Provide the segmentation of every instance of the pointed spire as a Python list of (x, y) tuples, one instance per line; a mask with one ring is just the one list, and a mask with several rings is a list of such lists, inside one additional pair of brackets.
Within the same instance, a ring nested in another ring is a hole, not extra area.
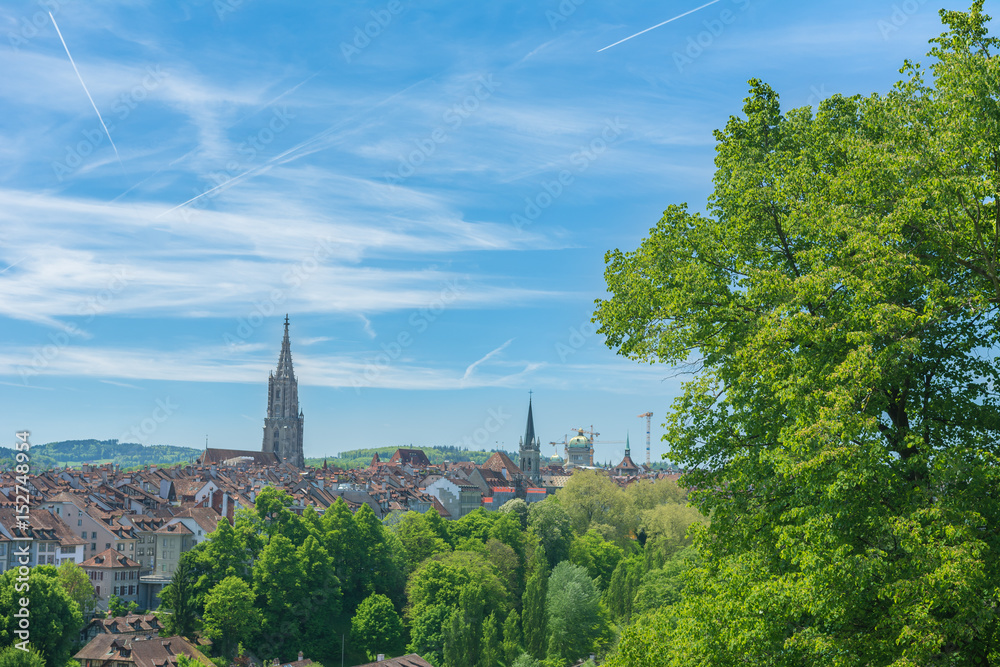
[(533, 392), (529, 391), (529, 408), (527, 418), (525, 435), (522, 441), (526, 447), (531, 447), (536, 440), (533, 420), (531, 395)]
[(630, 450), (629, 435), (627, 430), (627, 437), (626, 442), (625, 455), (628, 456), (630, 455)]
[(277, 375), (280, 377), (294, 377), (290, 347), (289, 330), (289, 319), (286, 313), (284, 325), (284, 335), (277, 368)]

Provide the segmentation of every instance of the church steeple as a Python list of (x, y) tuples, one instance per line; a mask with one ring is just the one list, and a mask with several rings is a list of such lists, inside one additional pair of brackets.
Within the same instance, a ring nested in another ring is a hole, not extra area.
[(525, 435), (522, 441), (525, 446), (529, 447), (535, 442), (535, 433), (533, 421), (531, 393), (529, 391), (529, 406), (528, 410)]
[(277, 373), (278, 377), (289, 377), (294, 378), (294, 374), (290, 349), (289, 328), (289, 319), (286, 313), (284, 324), (284, 335), (281, 350), (277, 367)]
[(533, 418), (532, 402), (531, 397), (532, 392), (529, 392), (529, 405), (527, 417), (525, 434), (520, 442), (519, 453), (519, 465), (522, 471), (537, 485), (541, 480), (540, 469), (540, 442), (535, 433)]
[(275, 453), (279, 460), (300, 467), (304, 467), (303, 442), (303, 428), (304, 416), (299, 406), (297, 391), (297, 380), (294, 373), (290, 348), (289, 319), (286, 313), (284, 324), (284, 334), (276, 371), (271, 372), (268, 384), (268, 408), (265, 420), (262, 451)]

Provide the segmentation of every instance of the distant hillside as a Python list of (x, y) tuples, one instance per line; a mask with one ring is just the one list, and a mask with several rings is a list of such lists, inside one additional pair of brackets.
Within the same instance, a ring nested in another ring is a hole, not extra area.
[[(103, 440), (90, 439), (64, 441), (32, 446), (31, 450), (32, 470), (70, 466), (78, 467), (84, 463), (102, 464), (113, 463), (125, 468), (147, 465), (172, 465), (191, 461), (201, 453), (199, 449), (167, 445), (156, 445), (148, 446), (137, 443), (121, 443), (117, 439)], [(15, 452), (10, 448), (0, 447), (0, 463), (10, 465)]]
[[(382, 447), (376, 448), (356, 449), (342, 452), (334, 456), (311, 458), (306, 458), (305, 462), (307, 466), (319, 467), (323, 465), (324, 460), (331, 466), (337, 466), (344, 469), (363, 468), (369, 465), (376, 452), (382, 460), (388, 460), (399, 447)], [(432, 464), (442, 464), (445, 460), (452, 461), (472, 461), (480, 464), (485, 462), (496, 450), (485, 451), (477, 450), (469, 450), (452, 446), (437, 446), (435, 447), (418, 447), (425, 453)], [(506, 452), (516, 463), (518, 458), (517, 453)]]

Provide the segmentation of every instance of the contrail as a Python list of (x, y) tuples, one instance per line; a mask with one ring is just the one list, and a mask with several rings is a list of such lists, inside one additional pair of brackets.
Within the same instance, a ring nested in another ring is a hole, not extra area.
[(616, 42), (597, 51), (598, 53), (629, 40), (640, 35), (662, 26), (666, 24), (684, 17), (720, 1), (721, 0), (712, 0), (712, 1), (674, 17), (653, 26)]
[(124, 168), (119, 154), (106, 125), (90, 93), (86, 86), (64, 39), (53, 15), (49, 12), (50, 17), (73, 68), (95, 112), (96, 113), (123, 170)]

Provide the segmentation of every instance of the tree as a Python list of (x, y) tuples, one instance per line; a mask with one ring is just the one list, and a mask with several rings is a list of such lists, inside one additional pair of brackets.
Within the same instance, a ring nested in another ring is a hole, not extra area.
[(293, 605), (292, 612), (298, 623), (297, 637), (300, 643), (299, 650), (307, 651), (310, 656), (327, 660), (333, 659), (340, 650), (340, 641), (335, 632), (329, 632), (331, 623), (337, 624), (342, 615), (342, 594), (339, 581), (335, 574), (332, 560), (320, 542), (313, 534), (309, 534), (296, 552), (297, 568), (301, 593)]
[(547, 560), (543, 548), (539, 547), (536, 552), (536, 558), (526, 584), (523, 600), (523, 627), (524, 647), (527, 652), (536, 657), (545, 656), (548, 637), (548, 627), (546, 607), (546, 601), (548, 578)]
[(502, 651), (505, 662), (505, 664), (510, 665), (523, 653), (524, 649), (521, 633), (520, 622), (520, 618), (517, 611), (513, 610), (508, 616), (503, 626), (503, 632)]
[(527, 530), (528, 509), (528, 505), (523, 499), (515, 498), (504, 503), (498, 510), (501, 514), (509, 514), (516, 518), (520, 524), (521, 530)]
[[(504, 618), (511, 608), (509, 593), (497, 575), (495, 567), (481, 554), (466, 552), (452, 552), (437, 555), (423, 562), (409, 578), (406, 588), (407, 601), (406, 616), (410, 623), (410, 642), (408, 650), (426, 656), (433, 662), (442, 662), (446, 646), (460, 646), (454, 642), (467, 642), (468, 648), (457, 649), (467, 658), (473, 650), (478, 657), (479, 627), (483, 617), (493, 612)], [(459, 611), (458, 630), (451, 632), (452, 614)], [(475, 633), (467, 634), (466, 628), (475, 627)]]
[(164, 636), (172, 636), (193, 637), (197, 624), (195, 592), (195, 583), (189, 558), (185, 558), (186, 553), (180, 559), (171, 579), (171, 583), (164, 587), (158, 594), (161, 600), (160, 607), (170, 613), (160, 615)]
[(67, 560), (60, 564), (57, 569), (57, 574), (60, 584), (70, 597), (80, 608), (85, 620), (93, 615), (97, 599), (96, 592), (85, 571), (75, 563)]
[(403, 514), (393, 528), (406, 550), (408, 571), (412, 571), (422, 562), (432, 555), (445, 552), (450, 550), (448, 542), (437, 535), (433, 527), (427, 519), (427, 515), (434, 511), (430, 510), (425, 514), (410, 511)]
[(405, 565), (393, 548), (393, 538), (368, 504), (364, 502), (353, 517), (360, 542), (364, 576), (357, 576), (352, 598), (346, 593), (353, 607), (372, 592), (378, 592), (386, 595), (396, 601), (402, 601), (406, 580), (403, 569)]
[(501, 644), (500, 631), (495, 614), (490, 614), (485, 620), (482, 625), (482, 639), (478, 667), (497, 667), (502, 659), (502, 649)]
[(624, 556), (624, 550), (615, 544), (606, 540), (596, 530), (588, 530), (585, 534), (574, 537), (570, 550), (570, 561), (587, 569), (589, 575), (598, 582), (602, 591), (607, 589), (612, 575), (615, 569)]
[(565, 661), (575, 660), (585, 655), (603, 642), (606, 637), (607, 629), (598, 588), (585, 569), (565, 560), (554, 569), (550, 578), (546, 600), (549, 636), (547, 653), (549, 657)]
[(715, 189), (706, 216), (672, 205), (635, 252), (607, 254), (609, 299), (598, 301), (595, 317), (610, 346), (636, 361), (696, 364), (665, 425), (669, 457), (689, 470), (684, 479), (696, 507), (713, 522), (694, 537), (705, 564), (691, 575), (696, 584), (674, 608), (670, 664), (773, 663), (779, 654), (785, 664), (987, 664), (997, 635), (1000, 536), (987, 528), (1000, 521), (1000, 506), (988, 490), (1000, 482), (1000, 408), (995, 390), (1000, 373), (990, 353), (1000, 333), (997, 204), (1000, 167), (1000, 115), (994, 95), (1000, 66), (979, 0), (968, 13), (941, 12), (948, 31), (934, 42), (931, 72), (905, 62), (902, 79), (887, 95), (832, 97), (812, 109), (781, 110), (776, 92), (754, 79), (741, 118), (732, 117), (717, 138)]
[(616, 541), (624, 543), (634, 529), (633, 510), (629, 505), (629, 501), (622, 489), (606, 475), (595, 470), (582, 470), (574, 473), (558, 494), (560, 504), (565, 510), (571, 521), (574, 531), (581, 536), (596, 524), (608, 525), (613, 528)]
[(353, 645), (365, 652), (369, 660), (373, 660), (377, 653), (387, 653), (399, 644), (403, 634), (402, 622), (389, 598), (380, 594), (373, 594), (363, 600), (351, 621), (351, 638)]
[(46, 664), (45, 659), (41, 653), (33, 647), (26, 651), (13, 646), (10, 646), (0, 651), (0, 667), (45, 667)]
[(0, 578), (0, 646), (10, 646), (25, 640), (16, 633), (21, 629), (20, 617), (16, 616), (26, 606), (21, 604), (22, 599), (27, 600), (30, 628), (30, 642), (49, 665), (63, 665), (70, 659), (70, 652), (83, 625), (83, 617), (79, 607), (60, 584), (56, 568), (51, 565), (41, 565), (30, 569), (26, 578), (22, 579), (19, 568), (8, 569)]
[(253, 568), (253, 593), (261, 616), (260, 639), (259, 648), (269, 655), (287, 656), (297, 650), (295, 644), (299, 639), (301, 617), (298, 613), (297, 605), (306, 593), (302, 586), (302, 579), (295, 547), (289, 539), (281, 534), (275, 534), (267, 544)]
[(560, 562), (569, 558), (569, 550), (573, 535), (570, 517), (556, 496), (551, 496), (540, 502), (532, 503), (529, 510), (528, 523), (529, 531), (538, 537), (543, 548), (548, 558), (548, 565), (550, 569)]
[(254, 604), (254, 595), (249, 585), (239, 577), (229, 576), (212, 588), (206, 598), (204, 614), (204, 634), (216, 642), (222, 656), (230, 660), (234, 657), (238, 644), (252, 638), (260, 629), (262, 621), (261, 615)]
[(112, 595), (109, 599), (109, 612), (112, 617), (120, 617), (135, 613), (138, 608), (138, 602), (132, 601), (126, 604), (118, 595)]

